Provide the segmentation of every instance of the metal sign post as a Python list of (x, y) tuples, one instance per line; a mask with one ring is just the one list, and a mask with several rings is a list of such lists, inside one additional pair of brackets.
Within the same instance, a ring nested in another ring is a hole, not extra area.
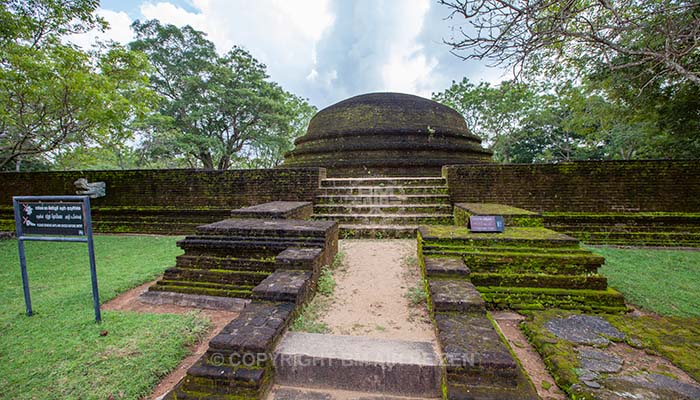
[(76, 242), (87, 243), (90, 266), (93, 301), (96, 322), (101, 322), (101, 317), (95, 259), (90, 206), (90, 198), (86, 196), (14, 196), (13, 201), (21, 271), (27, 316), (33, 315), (27, 270), (24, 241)]

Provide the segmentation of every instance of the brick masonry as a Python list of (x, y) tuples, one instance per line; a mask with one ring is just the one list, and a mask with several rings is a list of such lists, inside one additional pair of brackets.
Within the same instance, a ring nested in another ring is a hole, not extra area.
[(670, 161), (645, 160), (641, 161), (586, 161), (555, 164), (491, 164), (443, 166), (443, 174), (448, 180), (449, 192), (452, 202), (489, 203), (499, 203), (541, 212), (613, 212), (660, 211), (697, 212), (700, 208), (700, 160), (684, 161)]
[(91, 200), (95, 230), (99, 232), (127, 232), (181, 234), (192, 233), (196, 226), (227, 218), (232, 209), (273, 201), (313, 201), (319, 193), (320, 180), (326, 177), (324, 168), (291, 168), (279, 169), (212, 171), (175, 169), (169, 170), (81, 171), (0, 173), (0, 230), (14, 230), (12, 211), (12, 197), (22, 195), (68, 195), (75, 194), (74, 180), (85, 177), (90, 182), (102, 181), (106, 183), (107, 193), (105, 197)]

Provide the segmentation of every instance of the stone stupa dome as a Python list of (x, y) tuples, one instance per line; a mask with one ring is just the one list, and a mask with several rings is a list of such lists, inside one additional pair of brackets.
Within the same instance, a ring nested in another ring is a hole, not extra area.
[(349, 98), (319, 111), (311, 120), (306, 134), (295, 141), (296, 148), (287, 154), (283, 167), (326, 167), (330, 177), (389, 176), (440, 176), (442, 165), (490, 162), (492, 153), (481, 146), (481, 139), (469, 132), (463, 116), (453, 109), (437, 102), (413, 95), (394, 93), (370, 93)]

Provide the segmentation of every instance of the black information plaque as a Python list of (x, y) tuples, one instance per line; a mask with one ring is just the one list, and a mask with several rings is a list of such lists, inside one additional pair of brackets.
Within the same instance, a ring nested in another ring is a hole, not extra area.
[(94, 247), (90, 201), (90, 197), (86, 196), (13, 196), (13, 205), (18, 246), (20, 266), (27, 316), (33, 316), (33, 311), (30, 293), (24, 242), (29, 241), (86, 243), (88, 248), (94, 309), (96, 322), (101, 322), (101, 316)]
[(84, 208), (82, 202), (45, 202), (39, 201), (33, 202), (28, 201), (24, 202), (20, 202), (20, 213), (22, 234), (78, 236), (84, 236), (86, 233)]
[(504, 232), (505, 227), (504, 220), (502, 216), (469, 216), (469, 228), (471, 232), (501, 233)]

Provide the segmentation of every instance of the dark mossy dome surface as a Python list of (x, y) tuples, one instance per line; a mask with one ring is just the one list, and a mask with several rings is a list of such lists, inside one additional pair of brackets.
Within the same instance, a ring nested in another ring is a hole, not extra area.
[(431, 100), (412, 95), (396, 93), (372, 93), (352, 97), (321, 110), (311, 119), (306, 135), (295, 141), (296, 148), (287, 155), (283, 167), (324, 167), (328, 169), (328, 176), (439, 176), (442, 165), (491, 162), (491, 152), (481, 147), (481, 139), (469, 132), (463, 117), (457, 111)]

